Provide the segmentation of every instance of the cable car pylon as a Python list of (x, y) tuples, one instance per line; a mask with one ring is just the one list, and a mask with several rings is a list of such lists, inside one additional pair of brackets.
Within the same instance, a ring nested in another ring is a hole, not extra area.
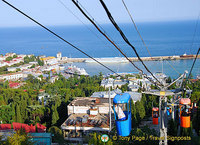
[[(185, 71), (180, 77), (168, 85), (165, 84), (167, 83), (166, 82), (163, 78), (161, 81), (165, 86), (163, 87), (159, 86), (160, 89), (158, 90), (151, 90), (142, 92), (142, 93), (147, 94), (156, 95), (154, 96), (159, 96), (159, 114), (160, 118), (159, 127), (159, 134), (160, 136), (159, 145), (167, 145), (167, 126), (168, 122), (167, 111), (167, 105), (171, 105), (167, 103), (167, 96), (176, 96), (181, 94), (182, 93), (182, 89), (181, 87), (183, 80), (186, 76), (187, 71)], [(176, 82), (182, 79), (181, 83), (180, 88), (173, 90), (168, 90), (168, 88), (174, 84)]]

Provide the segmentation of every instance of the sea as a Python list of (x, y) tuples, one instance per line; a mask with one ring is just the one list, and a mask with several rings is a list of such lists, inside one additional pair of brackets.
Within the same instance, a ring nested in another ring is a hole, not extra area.
[[(150, 53), (150, 55), (147, 50), (136, 31), (132, 23), (120, 23), (119, 25), (128, 39), (136, 49), (139, 55), (142, 57), (157, 56), (168, 56), (188, 54), (196, 54), (198, 49), (200, 46), (200, 25), (196, 27), (197, 21), (193, 20), (189, 21), (181, 21), (159, 22), (149, 22), (137, 23), (138, 29), (146, 44)], [(58, 52), (62, 52), (62, 56), (73, 58), (85, 58), (87, 57), (66, 43), (39, 26), (32, 27), (14, 27), (10, 28), (8, 27), (0, 28), (0, 54), (4, 55), (9, 52), (14, 52), (18, 54), (32, 54), (37, 55), (55, 56)], [(49, 26), (48, 28), (63, 38), (88, 54), (95, 58), (108, 57), (122, 57), (118, 50), (110, 43), (91, 25), (77, 25), (71, 26)], [(194, 60), (182, 60), (160, 61), (146, 61), (145, 63), (153, 73), (158, 72), (162, 72), (171, 77), (176, 78), (186, 70), (189, 71)], [(132, 48), (127, 45), (122, 38), (119, 33), (111, 24), (101, 24), (100, 26), (103, 30), (120, 48), (128, 57), (134, 57), (136, 56)], [(98, 64), (94, 63), (75, 63), (73, 64), (79, 67), (83, 67), (91, 75), (95, 75), (101, 72), (104, 74), (110, 73), (110, 72)], [(138, 72), (130, 63), (105, 63), (106, 66), (117, 72)], [(195, 77), (200, 74), (200, 61), (198, 58), (191, 74)], [(134, 63), (146, 72), (139, 61)]]

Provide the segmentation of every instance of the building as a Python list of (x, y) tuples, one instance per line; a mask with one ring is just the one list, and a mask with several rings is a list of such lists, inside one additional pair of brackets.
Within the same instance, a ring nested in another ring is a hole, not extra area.
[(51, 145), (52, 143), (52, 134), (50, 133), (30, 133), (27, 135), (31, 138), (29, 139), (34, 142), (34, 145)]
[(101, 82), (101, 86), (105, 88), (107, 88), (111, 87), (115, 89), (122, 86), (123, 85), (127, 84), (127, 81), (117, 80), (112, 79), (114, 78), (109, 78), (107, 79), (103, 79)]
[(57, 76), (52, 76), (49, 81), (51, 82), (49, 83), (54, 83), (55, 81), (59, 79), (59, 77)]
[(113, 78), (109, 78), (107, 79), (103, 79), (101, 82), (101, 86), (105, 88), (113, 87), (114, 79)]
[(17, 54), (15, 53), (6, 53), (7, 54), (4, 56), (8, 57), (12, 57)]
[(48, 57), (43, 57), (39, 59), (45, 62), (43, 63), (46, 65), (50, 65), (57, 64), (58, 63), (57, 58), (50, 56)]
[[(101, 92), (94, 92), (91, 96), (91, 97), (98, 98), (109, 98), (109, 91), (103, 91)], [(110, 91), (110, 97), (113, 98), (114, 98), (117, 93), (121, 93), (122, 91), (121, 90), (117, 88), (116, 90), (112, 91)]]
[(128, 89), (131, 91), (136, 92), (139, 90), (140, 86), (136, 84), (132, 85), (128, 85)]
[(21, 84), (17, 82), (9, 82), (9, 87), (12, 88), (16, 88), (14, 89), (21, 87)]
[(62, 59), (62, 55), (61, 52), (58, 52), (57, 55), (57, 60), (61, 60)]
[(17, 73), (12, 73), (0, 75), (0, 80), (18, 80), (22, 78), (26, 78), (28, 75), (21, 72), (15, 72)]
[(8, 66), (7, 71), (12, 72), (16, 71), (17, 69), (17, 67), (9, 67)]
[[(65, 140), (76, 141), (82, 141), (84, 137), (89, 135), (89, 133), (96, 132), (100, 132), (105, 133), (109, 132), (110, 128), (109, 105), (109, 99), (107, 98), (103, 98), (83, 97), (78, 97), (70, 103), (67, 108), (68, 108), (68, 117), (66, 121), (61, 125), (61, 129), (63, 130)], [(114, 122), (113, 113), (112, 115), (111, 124), (115, 123)], [(112, 99), (111, 102), (112, 104)]]
[[(28, 135), (30, 138), (30, 140), (34, 142), (34, 145), (51, 145), (52, 143), (52, 134), (50, 133), (28, 133)], [(4, 141), (10, 136), (11, 136), (17, 132), (13, 129), (8, 129), (6, 130), (0, 130), (0, 136), (2, 136), (1, 140)]]
[(134, 103), (138, 101), (141, 101), (142, 95), (142, 93), (136, 92), (135, 92), (128, 91), (124, 93), (129, 93), (133, 102)]

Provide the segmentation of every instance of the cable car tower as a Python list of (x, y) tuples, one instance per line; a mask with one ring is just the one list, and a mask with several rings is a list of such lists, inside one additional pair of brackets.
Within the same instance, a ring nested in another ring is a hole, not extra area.
[[(159, 90), (154, 90), (146, 91), (142, 92), (142, 93), (154, 95), (159, 96), (159, 117), (160, 115), (159, 130), (160, 136), (159, 145), (167, 145), (167, 126), (168, 122), (167, 111), (167, 96), (171, 96), (180, 95), (182, 93), (182, 89), (181, 88), (183, 80), (186, 76), (187, 71), (185, 71), (180, 77), (168, 85), (166, 84), (166, 80), (163, 78), (159, 80), (163, 83), (163, 87), (159, 86)], [(168, 90), (168, 88), (178, 81), (181, 80), (180, 88), (173, 90)]]

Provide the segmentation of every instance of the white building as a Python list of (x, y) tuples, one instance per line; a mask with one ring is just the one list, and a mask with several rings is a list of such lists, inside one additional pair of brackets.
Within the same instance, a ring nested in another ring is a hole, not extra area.
[(24, 70), (28, 69), (33, 65), (31, 64), (26, 64), (22, 65), (18, 67), (20, 70)]
[[(78, 140), (80, 141), (83, 137), (89, 135), (89, 133), (96, 132), (108, 132), (110, 128), (109, 127), (110, 123), (109, 110), (109, 99), (107, 98), (102, 98), (82, 97), (77, 97), (76, 99), (71, 102), (68, 106), (68, 116), (69, 116), (65, 122), (61, 125), (61, 129), (63, 130), (65, 140), (77, 141)], [(112, 113), (112, 125), (114, 122), (114, 117)]]
[(26, 78), (27, 76), (28, 75), (21, 72), (16, 72), (18, 73), (13, 73), (0, 75), (0, 80), (17, 80), (22, 78)]
[(9, 67), (8, 66), (7, 71), (13, 72), (11, 71), (16, 71), (18, 67)]
[(15, 53), (6, 53), (7, 54), (4, 56), (8, 57), (12, 57), (17, 54)]
[(62, 55), (61, 52), (58, 52), (57, 55), (57, 60), (61, 60), (62, 59)]
[(115, 89), (115, 88), (122, 87), (120, 86), (124, 85), (128, 83), (126, 81), (118, 80), (114, 80), (113, 78), (109, 78), (107, 79), (103, 79), (101, 82), (101, 86), (107, 88), (111, 87)]
[[(89, 97), (100, 98), (109, 98), (109, 91), (104, 91), (100, 92), (95, 92)], [(110, 91), (110, 97), (113, 98), (115, 97), (117, 93), (119, 93), (123, 92), (119, 89), (117, 89), (113, 91)]]

